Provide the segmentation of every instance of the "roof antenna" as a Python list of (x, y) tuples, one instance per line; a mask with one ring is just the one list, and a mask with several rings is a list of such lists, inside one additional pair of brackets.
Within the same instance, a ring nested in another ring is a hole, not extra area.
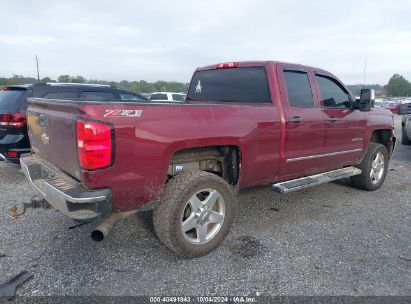
[(365, 87), (366, 73), (367, 59), (366, 57), (364, 61), (364, 65), (363, 80), (363, 90)]
[(37, 78), (38, 82), (40, 82), (39, 71), (39, 66), (37, 53), (35, 59), (36, 59), (37, 73)]

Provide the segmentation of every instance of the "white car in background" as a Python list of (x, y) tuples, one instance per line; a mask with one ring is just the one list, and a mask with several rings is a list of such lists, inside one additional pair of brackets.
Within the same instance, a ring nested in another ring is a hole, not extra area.
[(384, 104), (383, 99), (379, 98), (376, 98), (374, 102), (374, 107), (378, 107), (380, 108), (384, 107)]
[(150, 101), (161, 101), (180, 102), (184, 102), (186, 98), (186, 94), (182, 93), (162, 92), (153, 92), (150, 97)]

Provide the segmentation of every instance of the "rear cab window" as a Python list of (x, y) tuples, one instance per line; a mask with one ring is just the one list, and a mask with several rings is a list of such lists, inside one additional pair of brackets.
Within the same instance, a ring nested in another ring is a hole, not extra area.
[(26, 101), (30, 91), (26, 89), (0, 89), (0, 113), (9, 113), (24, 112), (26, 107)]
[(222, 69), (204, 70), (197, 71), (193, 76), (187, 95), (187, 100), (192, 101), (232, 102), (251, 103), (271, 103), (271, 98), (266, 70), (264, 66), (257, 66), (255, 67), (242, 67)]

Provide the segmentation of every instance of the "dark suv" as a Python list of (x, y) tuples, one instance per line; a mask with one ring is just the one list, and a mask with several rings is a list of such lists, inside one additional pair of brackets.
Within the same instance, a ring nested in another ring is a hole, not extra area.
[(83, 99), (101, 101), (147, 101), (147, 98), (139, 94), (133, 92), (104, 85), (51, 83), (49, 84), (2, 86), (0, 92), (0, 160), (5, 160), (14, 163), (19, 163), (20, 154), (30, 152), (30, 144), (27, 132), (26, 116), (27, 102), (27, 97), (33, 97), (55, 99), (72, 99), (79, 100)]

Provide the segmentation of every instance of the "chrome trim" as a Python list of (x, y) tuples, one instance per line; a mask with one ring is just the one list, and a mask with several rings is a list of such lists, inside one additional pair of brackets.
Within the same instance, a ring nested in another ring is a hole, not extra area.
[(76, 198), (68, 195), (52, 185), (45, 180), (41, 180), (43, 185), (41, 189), (36, 182), (32, 180), (28, 166), (24, 162), (24, 158), (21, 158), (21, 166), (22, 170), (29, 181), (36, 189), (40, 195), (50, 203), (56, 200), (61, 200), (63, 199), (70, 202), (75, 203), (91, 203), (102, 200), (107, 198), (104, 196), (99, 196), (83, 198)]
[(25, 148), (23, 149), (11, 149), (8, 151), (23, 152), (31, 152), (31, 149), (29, 148)]
[(54, 86), (76, 86), (93, 87), (110, 87), (110, 85), (99, 84), (87, 83), (74, 83), (56, 82), (48, 82), (47, 85)]
[(0, 159), (4, 161), (6, 161), (6, 159), (4, 155), (0, 153)]
[(287, 163), (290, 162), (300, 161), (303, 160), (320, 158), (332, 156), (340, 155), (357, 152), (361, 152), (363, 150), (359, 148), (357, 149), (347, 150), (335, 152), (327, 153), (319, 155), (313, 155), (295, 158), (290, 158), (286, 160)]
[[(306, 188), (318, 185), (340, 179), (360, 174), (363, 172), (359, 169), (353, 166), (344, 168), (307, 176), (304, 177), (277, 183), (272, 185), (273, 190), (282, 193), (287, 193)], [(299, 183), (301, 181), (304, 182), (296, 186), (295, 183)], [(290, 183), (294, 184), (290, 187), (286, 185)], [(305, 183), (304, 180), (309, 182)]]
[(52, 206), (66, 215), (74, 219), (83, 220), (91, 220), (100, 216), (104, 216), (112, 212), (112, 193), (110, 189), (91, 190), (87, 190), (74, 180), (67, 176), (63, 173), (58, 171), (49, 164), (33, 155), (25, 154), (20, 159), (21, 167), (24, 174), (36, 191), (39, 198), (45, 199)]

